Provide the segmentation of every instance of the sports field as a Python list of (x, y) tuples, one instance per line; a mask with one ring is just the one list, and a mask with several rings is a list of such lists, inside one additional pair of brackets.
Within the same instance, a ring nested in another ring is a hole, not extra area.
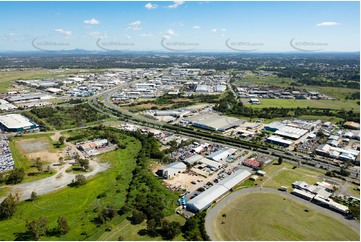
[(238, 196), (237, 198), (231, 200), (221, 209), (217, 212), (216, 217), (212, 222), (211, 228), (216, 240), (234, 240), (251, 241), (256, 240), (260, 241), (264, 240), (268, 241), (301, 240), (305, 241), (314, 240), (350, 240), (359, 241), (359, 234), (344, 223), (308, 205), (308, 202), (301, 203), (283, 195), (264, 192), (255, 192)]

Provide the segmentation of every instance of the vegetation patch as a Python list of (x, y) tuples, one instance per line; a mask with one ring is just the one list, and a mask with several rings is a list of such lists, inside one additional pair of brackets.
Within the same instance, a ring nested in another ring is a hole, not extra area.
[(87, 104), (77, 104), (79, 105), (69, 106), (45, 107), (35, 108), (31, 110), (32, 114), (36, 115), (36, 117), (42, 120), (47, 124), (48, 124), (56, 129), (64, 129), (76, 127), (81, 127), (92, 122), (100, 121), (107, 118), (109, 116), (102, 114), (98, 113), (97, 111), (92, 108)]

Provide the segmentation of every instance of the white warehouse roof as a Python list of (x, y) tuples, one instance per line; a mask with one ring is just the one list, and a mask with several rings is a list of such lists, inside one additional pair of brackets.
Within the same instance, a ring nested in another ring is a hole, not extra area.
[(19, 114), (7, 114), (9, 115), (4, 115), (0, 116), (0, 123), (1, 123), (9, 129), (16, 129), (33, 126), (35, 124), (31, 122), (30, 121), (30, 120), (23, 116)]
[(187, 206), (190, 210), (197, 211), (195, 212), (200, 211), (206, 208), (212, 204), (215, 200), (223, 195), (236, 185), (244, 180), (252, 174), (249, 171), (240, 169), (223, 180), (221, 180), (218, 184), (203, 192), (196, 197), (192, 199), (187, 202)]
[(210, 159), (211, 159), (215, 161), (218, 161), (223, 160), (229, 156), (229, 152), (225, 150), (220, 150), (218, 151), (217, 151), (213, 153), (206, 157)]

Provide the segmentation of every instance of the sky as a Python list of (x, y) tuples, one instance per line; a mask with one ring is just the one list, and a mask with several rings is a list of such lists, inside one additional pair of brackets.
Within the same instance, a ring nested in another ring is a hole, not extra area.
[(264, 52), (286, 52), (303, 51), (307, 52), (322, 51), (359, 51), (360, 41), (360, 2), (202, 2), (188, 1), (161, 2), (147, 1), (145, 2), (0, 2), (0, 51), (17, 51), (60, 50), (81, 49), (98, 51), (117, 50), (154, 51), (191, 51), (195, 52), (210, 51), (249, 52), (253, 51)]

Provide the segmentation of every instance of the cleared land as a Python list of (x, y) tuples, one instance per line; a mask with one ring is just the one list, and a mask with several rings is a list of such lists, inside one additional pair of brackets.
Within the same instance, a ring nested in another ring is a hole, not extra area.
[(307, 202), (303, 203), (294, 200), (282, 195), (260, 192), (255, 192), (239, 196), (235, 199), (233, 199), (217, 212), (216, 217), (212, 222), (211, 226), (212, 232), (217, 240), (271, 240), (275, 241), (288, 240), (355, 240), (359, 240), (359, 233), (357, 233), (345, 224), (309, 206)]
[[(56, 152), (60, 150), (54, 148), (50, 136), (53, 134), (37, 134), (33, 135), (19, 137), (12, 137), (9, 145), (15, 164), (16, 168), (23, 168), (27, 174), (33, 174), (37, 173), (37, 169), (33, 165), (35, 159), (40, 157), (43, 163), (44, 169), (48, 164), (53, 163), (58, 161), (58, 156)], [(52, 175), (52, 172), (44, 172), (33, 176), (25, 175), (23, 182), (28, 182), (33, 181), (47, 177)]]
[(262, 108), (275, 107), (282, 108), (280, 107), (287, 108), (308, 108), (306, 107), (315, 108), (339, 109), (351, 110), (358, 111), (360, 107), (357, 103), (357, 100), (306, 100), (284, 99), (260, 99), (261, 104), (250, 104), (248, 99), (242, 99), (242, 102), (248, 106), (252, 106), (252, 108)]

